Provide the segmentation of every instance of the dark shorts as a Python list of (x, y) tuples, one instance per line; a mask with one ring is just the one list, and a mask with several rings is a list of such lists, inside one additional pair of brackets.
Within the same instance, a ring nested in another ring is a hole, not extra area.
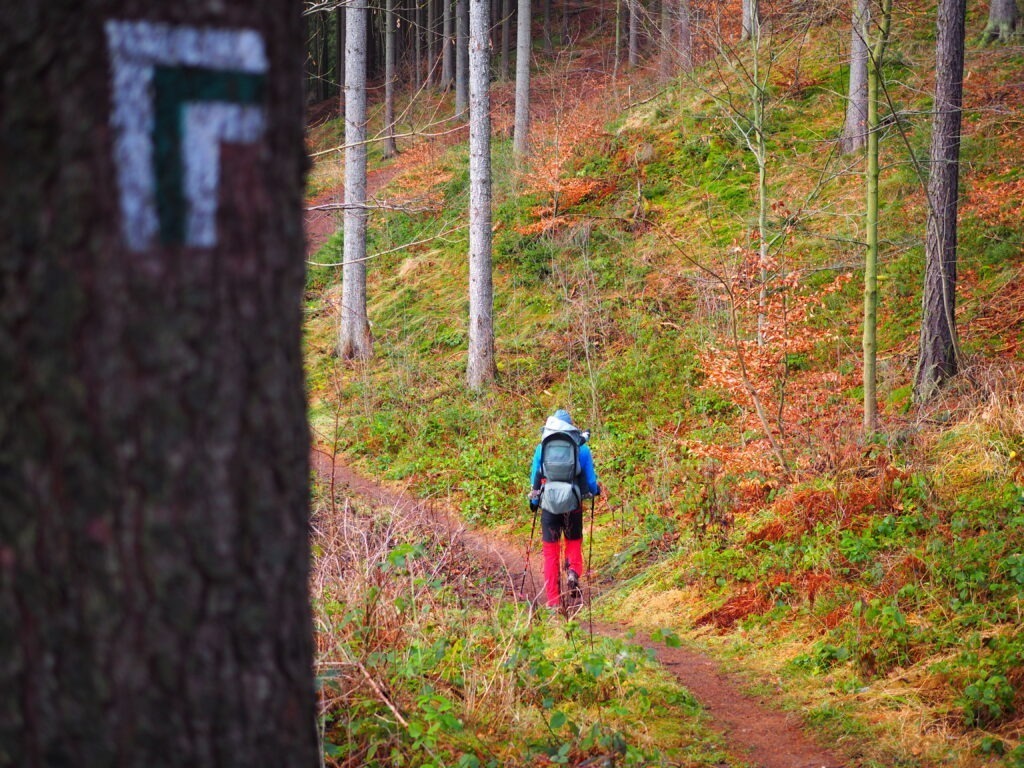
[(583, 511), (581, 509), (565, 514), (554, 514), (541, 510), (541, 518), (542, 538), (544, 542), (553, 543), (558, 542), (563, 532), (566, 540), (578, 540), (583, 538)]

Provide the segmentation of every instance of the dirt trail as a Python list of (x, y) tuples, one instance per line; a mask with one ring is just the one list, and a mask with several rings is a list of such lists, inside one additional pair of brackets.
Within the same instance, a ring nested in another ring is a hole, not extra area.
[[(716, 661), (697, 652), (682, 648), (670, 648), (654, 642), (643, 633), (637, 633), (630, 641), (652, 649), (661, 663), (692, 693), (711, 715), (714, 726), (725, 736), (728, 747), (736, 757), (760, 768), (842, 768), (848, 765), (844, 759), (816, 744), (804, 733), (795, 719), (742, 692), (742, 683), (734, 676), (724, 672)], [(314, 451), (312, 460), (319, 476), (333, 480), (335, 490), (392, 508), (403, 515), (418, 518), (425, 525), (445, 525), (453, 539), (459, 540), (466, 550), (509, 586), (509, 591), (519, 599), (534, 601), (540, 598), (543, 580), (538, 567), (540, 558), (531, 558), (531, 568), (527, 569), (525, 546), (514, 545), (490, 533), (471, 529), (446, 510), (428, 506), (409, 494), (387, 488), (335, 462), (324, 452)], [(594, 633), (614, 637), (625, 637), (629, 631), (625, 627), (594, 622)]]

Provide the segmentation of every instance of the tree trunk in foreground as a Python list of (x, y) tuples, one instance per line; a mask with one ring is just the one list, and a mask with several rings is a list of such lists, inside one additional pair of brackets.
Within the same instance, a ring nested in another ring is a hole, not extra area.
[(516, 158), (525, 158), (529, 153), (530, 103), (530, 73), (532, 42), (531, 37), (531, 17), (530, 0), (518, 0), (517, 35), (515, 105), (513, 151)]
[(941, 384), (956, 374), (958, 351), (955, 311), (957, 272), (957, 227), (959, 159), (963, 88), (966, 0), (939, 0), (937, 21), (935, 111), (931, 141), (931, 167), (928, 186), (929, 207), (926, 226), (926, 261), (919, 357), (915, 378), (914, 397), (919, 403), (929, 400)]
[(862, 151), (866, 145), (867, 91), (868, 49), (867, 39), (870, 14), (870, 0), (853, 0), (853, 10), (851, 24), (851, 40), (849, 86), (845, 122), (839, 148), (844, 155)]
[(366, 233), (368, 213), (366, 207), (367, 162), (366, 131), (367, 108), (366, 79), (367, 55), (367, 5), (353, 3), (346, 8), (347, 38), (346, 42), (345, 125), (345, 191), (342, 304), (340, 312), (339, 355), (342, 359), (368, 360), (372, 355), (372, 338), (367, 315), (366, 276)]
[(1021, 16), (1015, 0), (991, 0), (988, 22), (982, 36), (983, 43), (988, 44), (997, 41), (1004, 43), (1010, 42), (1014, 36), (1021, 32)]
[(90, 0), (50, 0), (45, 3), (5, 3), (0, 10), (0, 186), (0, 462), (0, 765), (24, 767), (314, 768), (318, 765), (311, 617), (308, 602), (308, 449), (301, 353), (303, 275), (303, 19), (295, 2), (195, 1), (173, 9), (174, 24), (136, 18), (137, 3)]
[(489, 25), (489, 0), (469, 0), (470, 21), (469, 48), (470, 59), (469, 96), (470, 122), (469, 281), (469, 333), (467, 383), (471, 388), (482, 389), (495, 378), (491, 252), (492, 239), (491, 210), (490, 115), (489, 80), (490, 64), (488, 33)]

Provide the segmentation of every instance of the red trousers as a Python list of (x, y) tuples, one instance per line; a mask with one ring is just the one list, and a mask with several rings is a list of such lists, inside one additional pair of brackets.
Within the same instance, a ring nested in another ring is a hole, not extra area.
[[(560, 605), (559, 577), (561, 557), (561, 541), (549, 542), (543, 542), (544, 574), (547, 604), (552, 607), (556, 607)], [(565, 540), (565, 558), (569, 563), (569, 567), (579, 576), (583, 576), (582, 538), (573, 540)]]

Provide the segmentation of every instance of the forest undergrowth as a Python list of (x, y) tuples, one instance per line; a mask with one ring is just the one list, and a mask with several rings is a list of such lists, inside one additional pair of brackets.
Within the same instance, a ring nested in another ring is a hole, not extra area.
[(732, 766), (694, 699), (654, 662), (647, 650), (626, 641), (589, 635), (582, 621), (565, 621), (510, 598), (506, 573), (490, 571), (467, 554), (459, 540), (429, 518), (401, 514), (381, 502), (362, 497), (354, 499), (321, 483), (315, 489), (312, 592), (317, 634), (317, 663), (321, 732), (325, 763), (336, 766), (499, 767), (513, 765)]
[[(743, 78), (750, 49), (722, 52), (709, 44), (696, 72), (665, 84), (644, 71), (612, 75), (600, 66), (602, 39), (582, 37), (577, 52), (547, 61), (540, 75), (535, 168), (517, 170), (506, 133), (494, 137), (494, 275), (498, 383), (484, 395), (465, 389), (467, 147), (411, 146), (400, 181), (382, 192), (397, 210), (375, 212), (371, 220), (369, 294), (376, 358), (346, 366), (333, 357), (341, 270), (311, 266), (307, 294), (307, 359), (312, 423), (320, 442), (339, 446), (353, 466), (460, 510), (465, 520), (526, 539), (531, 521), (524, 500), (530, 456), (545, 415), (563, 406), (593, 432), (594, 459), (607, 492), (594, 519), (592, 577), (610, 586), (596, 607), (607, 617), (642, 628), (667, 628), (751, 676), (753, 690), (778, 698), (862, 765), (1024, 766), (1024, 447), (1023, 170), (1024, 48), (969, 48), (965, 99), (958, 313), (966, 364), (963, 373), (926, 408), (911, 402), (920, 310), (925, 206), (919, 159), (927, 156), (934, 32), (924, 3), (899, 5), (886, 73), (889, 122), (883, 139), (881, 305), (879, 317), (879, 433), (862, 435), (860, 338), (863, 186), (859, 161), (835, 153), (847, 73), (839, 54), (846, 31), (838, 14), (795, 27), (780, 18), (767, 80), (768, 269), (758, 256), (756, 163), (730, 110), (750, 108), (751, 83)], [(332, 503), (375, 543), (317, 595), (325, 658), (342, 664), (344, 682), (323, 680), (337, 710), (380, 699), (351, 659), (382, 659), (365, 671), (410, 712), (423, 695), (444, 697), (452, 719), (423, 715), (422, 732), (457, 729), (426, 749), (366, 714), (357, 727), (376, 728), (407, 761), (418, 750), (488, 762), (482, 733), (526, 734), (511, 751), (581, 749), (596, 715), (581, 715), (599, 694), (631, 684), (606, 665), (595, 680), (577, 664), (569, 709), (530, 700), (522, 669), (542, 658), (570, 666), (582, 638), (557, 638), (487, 592), (432, 585), (448, 556), (420, 532), (405, 532), (386, 547), (392, 524), (376, 514), (321, 500), (318, 527)], [(659, 741), (631, 740), (631, 714), (610, 717), (595, 740), (622, 738), (643, 753)], [(445, 683), (474, 655), (487, 660), (480, 677)], [(333, 146), (338, 124), (330, 120), (310, 132), (313, 147)], [(339, 545), (332, 527), (318, 546), (318, 573), (333, 570), (321, 553)], [(312, 260), (336, 265), (341, 241), (335, 237)], [(319, 159), (313, 178), (330, 178), (337, 160)], [(363, 638), (350, 610), (369, 620), (372, 642)], [(495, 109), (507, 108), (509, 84), (498, 84)], [(969, 28), (983, 27), (983, 8), (970, 8)], [(508, 665), (513, 644), (531, 659)], [(430, 651), (450, 631), (459, 644)], [(451, 96), (415, 108), (432, 114)], [(473, 685), (492, 695), (480, 710)]]

